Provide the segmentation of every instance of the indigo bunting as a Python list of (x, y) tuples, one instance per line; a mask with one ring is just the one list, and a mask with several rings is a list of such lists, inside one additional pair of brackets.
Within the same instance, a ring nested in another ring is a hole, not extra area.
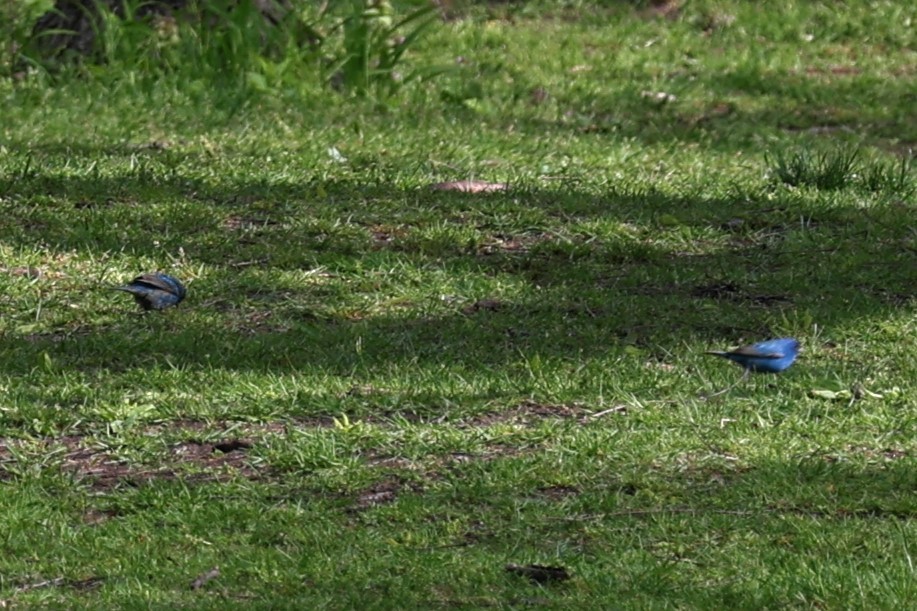
[(115, 288), (132, 294), (139, 305), (145, 310), (159, 310), (176, 305), (183, 300), (187, 291), (180, 281), (169, 275), (157, 272), (142, 274), (126, 285)]
[(790, 367), (796, 358), (800, 347), (799, 342), (793, 338), (779, 338), (765, 341), (741, 347), (731, 351), (708, 351), (707, 354), (712, 354), (726, 358), (740, 365), (748, 372), (778, 373)]
[(725, 389), (709, 394), (704, 398), (709, 398), (720, 395), (729, 391), (747, 378), (750, 372), (773, 373), (779, 373), (787, 369), (795, 361), (801, 344), (795, 338), (779, 338), (748, 345), (729, 351), (710, 351), (706, 353), (726, 358), (743, 367), (744, 371), (740, 379)]

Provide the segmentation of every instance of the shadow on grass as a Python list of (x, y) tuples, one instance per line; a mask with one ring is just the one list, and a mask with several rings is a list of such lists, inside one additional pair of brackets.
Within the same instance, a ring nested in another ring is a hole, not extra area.
[[(820, 59), (811, 58), (812, 65), (785, 71), (753, 62), (723, 70), (671, 66), (647, 91), (647, 81), (635, 82), (626, 79), (598, 88), (586, 80), (580, 89), (575, 82), (568, 89), (555, 92), (556, 119), (546, 118), (550, 113), (532, 111), (531, 105), (510, 105), (496, 121), (511, 124), (522, 133), (543, 134), (571, 132), (603, 138), (614, 137), (650, 145), (684, 146), (701, 141), (708, 150), (726, 153), (749, 153), (775, 137), (814, 136), (830, 137), (833, 144), (840, 140), (871, 144), (904, 156), (917, 144), (917, 125), (911, 116), (915, 98), (909, 78), (889, 78), (865, 72), (854, 64), (825, 66)], [(474, 113), (456, 108), (452, 111), (467, 122), (480, 120)]]
[[(603, 193), (525, 188), (486, 197), (398, 188), (379, 182), (348, 180), (303, 182), (235, 181), (217, 185), (151, 166), (120, 177), (67, 177), (25, 168), (21, 176), (0, 179), (4, 211), (0, 242), (16, 251), (45, 251), (51, 256), (111, 257), (111, 253), (149, 254), (164, 262), (182, 251), (191, 265), (211, 265), (211, 276), (192, 282), (189, 299), (177, 310), (158, 317), (134, 318), (131, 302), (111, 296), (111, 308), (125, 310), (122, 322), (93, 323), (72, 314), (54, 332), (8, 333), (0, 339), (0, 352), (11, 367), (27, 372), (45, 352), (75, 368), (127, 369), (165, 361), (191, 367), (294, 370), (310, 366), (342, 376), (355, 370), (418, 362), (484, 367), (517, 360), (519, 355), (585, 359), (622, 344), (639, 346), (660, 359), (701, 336), (713, 346), (784, 332), (813, 324), (830, 328), (860, 317), (880, 318), (914, 301), (915, 251), (901, 247), (909, 229), (892, 207), (855, 211), (789, 192), (737, 191), (734, 197), (671, 196), (652, 189), (626, 191), (612, 187)], [(456, 277), (503, 278), (522, 286), (524, 296), (508, 300), (488, 294), (441, 295), (421, 286), (401, 303), (376, 312), (353, 297), (383, 292), (406, 269), (443, 271)], [(100, 278), (36, 279), (67, 287), (45, 307), (87, 309), (86, 296), (99, 288)], [(327, 269), (334, 278), (323, 286), (279, 280), (279, 271), (309, 273)], [(115, 282), (142, 270), (119, 270)], [(394, 280), (373, 280), (374, 273)]]

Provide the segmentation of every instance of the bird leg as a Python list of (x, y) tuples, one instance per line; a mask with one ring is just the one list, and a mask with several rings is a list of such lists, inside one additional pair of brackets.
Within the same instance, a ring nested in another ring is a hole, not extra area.
[(701, 395), (701, 398), (706, 400), (726, 393), (730, 391), (740, 384), (744, 382), (749, 376), (751, 370), (746, 368), (743, 372), (742, 376), (735, 382), (729, 386), (723, 389), (718, 391), (711, 394)]

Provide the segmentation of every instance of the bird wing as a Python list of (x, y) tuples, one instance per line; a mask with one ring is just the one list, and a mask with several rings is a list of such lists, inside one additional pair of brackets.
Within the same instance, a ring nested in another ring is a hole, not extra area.
[(728, 352), (732, 354), (757, 358), (774, 359), (779, 359), (784, 357), (785, 353), (770, 351), (765, 351), (760, 348), (753, 345), (749, 345), (738, 348)]
[(176, 290), (174, 286), (166, 280), (158, 275), (154, 274), (142, 274), (133, 280), (131, 284), (134, 285), (140, 285), (174, 294)]

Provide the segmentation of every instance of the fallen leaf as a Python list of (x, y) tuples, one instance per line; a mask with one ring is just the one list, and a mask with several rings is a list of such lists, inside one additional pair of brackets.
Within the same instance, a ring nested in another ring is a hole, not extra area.
[(530, 92), (530, 99), (533, 105), (539, 105), (543, 103), (549, 96), (549, 95), (546, 89), (542, 87), (534, 87)]
[(463, 181), (453, 181), (437, 183), (431, 186), (432, 190), (449, 191), (454, 191), (468, 193), (487, 193), (507, 190), (509, 186), (505, 183), (497, 183), (473, 180), (467, 180)]

